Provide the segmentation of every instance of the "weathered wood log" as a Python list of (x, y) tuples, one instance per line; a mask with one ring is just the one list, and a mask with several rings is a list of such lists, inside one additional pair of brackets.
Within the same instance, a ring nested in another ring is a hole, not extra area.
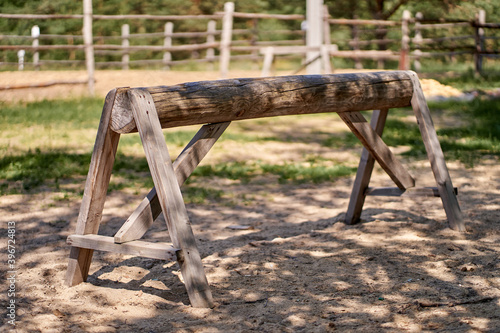
[[(329, 75), (286, 76), (271, 78), (235, 79), (189, 83), (171, 86), (163, 86), (143, 88), (137, 88), (133, 90), (148, 92), (152, 96), (162, 128), (230, 121), (276, 116), (333, 112), (357, 111), (403, 107), (409, 106), (413, 93), (413, 84), (408, 71), (392, 71), (387, 72)], [(119, 133), (137, 132), (127, 92), (120, 89), (115, 101), (111, 122), (111, 129)]]

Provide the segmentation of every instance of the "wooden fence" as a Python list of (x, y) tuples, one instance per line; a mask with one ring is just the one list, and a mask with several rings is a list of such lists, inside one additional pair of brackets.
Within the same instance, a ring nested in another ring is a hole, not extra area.
[[(88, 79), (89, 91), (93, 92), (94, 68), (121, 68), (125, 70), (134, 67), (154, 66), (168, 69), (176, 65), (190, 63), (207, 63), (207, 70), (214, 70), (217, 62), (222, 78), (227, 77), (231, 61), (242, 59), (250, 60), (257, 64), (267, 55), (300, 57), (304, 59), (306, 51), (316, 50), (318, 57), (303, 61), (307, 64), (318, 59), (321, 46), (306, 46), (305, 15), (260, 14), (235, 12), (233, 3), (227, 2), (223, 11), (210, 15), (93, 15), (91, 7), (84, 7), (84, 15), (36, 15), (0, 14), (0, 19), (39, 20), (83, 20), (82, 35), (54, 35), (41, 33), (37, 26), (33, 26), (30, 36), (0, 35), (0, 66), (38, 69), (52, 65), (65, 66), (85, 66), (89, 73)], [(325, 6), (319, 17), (323, 20), (322, 43), (329, 57), (353, 59), (355, 68), (362, 68), (364, 59), (375, 60), (381, 69), (387, 60), (398, 61), (400, 69), (409, 69), (411, 59), (415, 70), (420, 71), (422, 58), (438, 58), (468, 55), (474, 57), (476, 72), (481, 73), (484, 57), (499, 57), (498, 45), (500, 24), (486, 22), (485, 11), (480, 11), (474, 21), (437, 22), (427, 21), (418, 12), (413, 19), (407, 10), (400, 21), (391, 21), (351, 19), (333, 19)], [(131, 21), (140, 19), (155, 20), (165, 22), (163, 31), (148, 33), (130, 33), (129, 24), (123, 24), (120, 36), (93, 36), (92, 31), (93, 20), (122, 20)], [(186, 20), (206, 21), (205, 31), (175, 31), (175, 22)], [(263, 20), (289, 21), (294, 28), (282, 30), (266, 30), (258, 27)], [(49, 59), (47, 53), (56, 50), (68, 51), (68, 59), (62, 60)], [(347, 39), (334, 38), (340, 35), (350, 35)], [(151, 41), (152, 45), (144, 45), (144, 40)], [(272, 62), (266, 60), (268, 68)], [(237, 25), (244, 28), (233, 28)]]

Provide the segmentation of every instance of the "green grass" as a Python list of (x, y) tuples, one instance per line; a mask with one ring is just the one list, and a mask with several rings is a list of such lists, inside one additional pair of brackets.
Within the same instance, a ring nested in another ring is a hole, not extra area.
[[(14, 105), (0, 104), (0, 195), (37, 191), (44, 186), (59, 188), (62, 183), (75, 182), (82, 185), (88, 169), (103, 100), (86, 98), (88, 99), (51, 101)], [(450, 101), (429, 103), (437, 127), (437, 131), (447, 160), (457, 160), (471, 167), (486, 155), (500, 156), (500, 100), (481, 97), (469, 102)], [(204, 179), (213, 178), (222, 178), (244, 183), (249, 183), (263, 176), (281, 183), (320, 183), (355, 174), (353, 166), (315, 156), (304, 156), (302, 161), (283, 161), (272, 163), (257, 160), (243, 161), (239, 160), (217, 161), (199, 166), (188, 181), (184, 190), (188, 201), (195, 203), (221, 199), (224, 195), (221, 191), (203, 185)], [(280, 128), (279, 134), (271, 132), (276, 123), (272, 118), (234, 124), (221, 138), (215, 149), (223, 150), (225, 141), (242, 145), (253, 142), (262, 143), (273, 141), (283, 144), (305, 143), (315, 144), (335, 150), (356, 149), (361, 145), (350, 132), (328, 133), (323, 129), (304, 129), (301, 122), (309, 116), (287, 118), (286, 126)], [(147, 188), (153, 186), (138, 135), (122, 136), (110, 186), (110, 191), (128, 188)], [(396, 110), (390, 113), (383, 139), (391, 146), (408, 146), (405, 156), (418, 159), (425, 159), (425, 152), (417, 125), (408, 118), (411, 110)], [(167, 130), (165, 134), (168, 146), (180, 150), (195, 134), (196, 130), (190, 127)], [(293, 139), (297, 129), (306, 130), (300, 138)], [(332, 121), (331, 117), (319, 115), (309, 117), (324, 117), (326, 123)], [(470, 78), (463, 82), (472, 83)]]
[(83, 98), (76, 100), (66, 100), (44, 101), (22, 104), (14, 104), (0, 103), (0, 129), (17, 125), (21, 125), (28, 127), (33, 125), (44, 126), (52, 126), (57, 127), (58, 125), (69, 126), (73, 128), (89, 128), (96, 129), (100, 116), (102, 110), (103, 100), (98, 98)]

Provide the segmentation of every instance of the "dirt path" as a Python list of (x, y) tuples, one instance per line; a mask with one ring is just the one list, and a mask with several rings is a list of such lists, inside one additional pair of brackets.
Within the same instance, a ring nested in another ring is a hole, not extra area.
[[(231, 194), (233, 201), (187, 205), (216, 305), (215, 309), (197, 309), (190, 307), (177, 264), (156, 260), (99, 252), (95, 252), (88, 282), (69, 288), (63, 285), (69, 250), (64, 240), (74, 231), (81, 198), (65, 196), (64, 186), (58, 191), (0, 197), (0, 223), (2, 235), (0, 298), (3, 310), (7, 308), (9, 286), (6, 249), (9, 221), (16, 221), (16, 332), (332, 332), (500, 332), (500, 172), (497, 159), (486, 157), (471, 170), (455, 162), (448, 164), (454, 185), (459, 188), (459, 200), (467, 222), (468, 233), (460, 234), (449, 230), (439, 198), (367, 198), (361, 224), (350, 226), (342, 222), (348, 202), (352, 178), (343, 178), (332, 183), (297, 185), (276, 183), (276, 179), (259, 179), (247, 185), (225, 180), (210, 179), (210, 186)], [(130, 191), (112, 191), (106, 204), (100, 234), (113, 235), (134, 208), (147, 188), (138, 194)], [(413, 161), (409, 168), (420, 186), (432, 186), (432, 177), (425, 162)], [(169, 241), (164, 221), (161, 217), (144, 237), (153, 241)], [(377, 168), (372, 181), (373, 186), (392, 186), (389, 178)], [(250, 230), (228, 230), (229, 225), (248, 225)], [(12, 329), (3, 314), (1, 331)], [(271, 149), (259, 150), (260, 155), (276, 153)], [(185, 75), (171, 82), (189, 81)], [(109, 84), (123, 85), (124, 79)]]

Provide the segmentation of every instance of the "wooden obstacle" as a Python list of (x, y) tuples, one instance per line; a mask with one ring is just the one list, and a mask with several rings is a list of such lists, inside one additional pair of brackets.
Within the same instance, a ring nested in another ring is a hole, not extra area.
[[(400, 195), (408, 191), (414, 195), (440, 196), (451, 228), (460, 231), (465, 231), (462, 215), (443, 155), (417, 75), (409, 70), (373, 73), (332, 75), (295, 76), (253, 79), (238, 79), (189, 83), (178, 85), (141, 88), (120, 88), (110, 91), (106, 98), (94, 148), (75, 234), (68, 237), (71, 250), (66, 282), (70, 287), (86, 280), (94, 249), (178, 261), (191, 304), (195, 307), (213, 307), (213, 300), (180, 190), (182, 185), (232, 121), (273, 116), (336, 112), (363, 144), (364, 148), (346, 216), (347, 223), (357, 223), (366, 195)], [(97, 235), (120, 134), (139, 132), (155, 186), (113, 237)], [(415, 181), (393, 154), (381, 138), (388, 110), (408, 106), (413, 108), (436, 182), (437, 188), (414, 188)], [(204, 124), (176, 160), (172, 164), (161, 128)], [(172, 244), (139, 241), (161, 212), (164, 213)], [(396, 184), (395, 188), (369, 188), (370, 175), (376, 160)], [(370, 125), (359, 111), (375, 110)]]

